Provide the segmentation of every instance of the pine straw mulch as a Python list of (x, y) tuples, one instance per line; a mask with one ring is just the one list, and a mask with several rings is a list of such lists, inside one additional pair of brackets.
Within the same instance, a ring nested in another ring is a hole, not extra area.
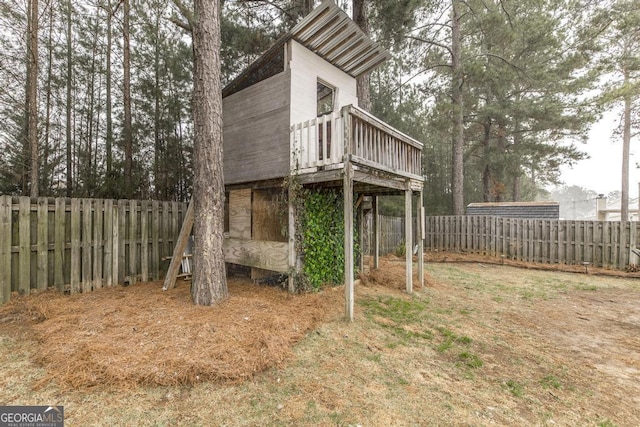
[(191, 384), (202, 381), (242, 381), (269, 367), (282, 365), (292, 354), (291, 347), (331, 313), (340, 313), (342, 293), (333, 288), (316, 294), (291, 295), (281, 289), (254, 285), (246, 280), (229, 278), (230, 299), (216, 307), (193, 306), (190, 298), (189, 283), (179, 282), (176, 288), (163, 293), (160, 282), (138, 284), (128, 287), (105, 288), (89, 293), (70, 296), (51, 291), (16, 299), (0, 308), (0, 327), (14, 331), (17, 324), (22, 330), (22, 337), (35, 339), (33, 357), (36, 363), (46, 368), (47, 375), (36, 387), (55, 381), (62, 388), (81, 388), (103, 386), (127, 388), (142, 385), (166, 385)]

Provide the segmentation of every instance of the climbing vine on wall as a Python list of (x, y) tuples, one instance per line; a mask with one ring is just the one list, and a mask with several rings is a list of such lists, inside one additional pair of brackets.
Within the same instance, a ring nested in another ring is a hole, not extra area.
[[(294, 279), (296, 290), (301, 292), (319, 290), (323, 285), (342, 284), (344, 280), (344, 210), (343, 193), (341, 189), (310, 188), (301, 186), (292, 176), (284, 185), (290, 191), (295, 211), (296, 246), (302, 259), (303, 268), (299, 273), (292, 271)], [(357, 227), (354, 227), (354, 252), (358, 253), (357, 240)]]
[(304, 202), (305, 208), (303, 214), (303, 241), (304, 263), (303, 271), (313, 289), (317, 289), (324, 284), (338, 284), (343, 282), (344, 274), (344, 235), (343, 202), (342, 192), (334, 190), (316, 190), (307, 192)]

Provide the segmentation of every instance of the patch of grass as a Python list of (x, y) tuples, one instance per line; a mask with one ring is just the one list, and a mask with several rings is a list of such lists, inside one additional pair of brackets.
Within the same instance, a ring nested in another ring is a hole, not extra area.
[(449, 329), (444, 327), (440, 327), (436, 329), (443, 335), (444, 341), (436, 346), (436, 351), (443, 353), (445, 352), (454, 346), (454, 344), (469, 345), (472, 343), (472, 339), (467, 336), (459, 336)]
[(460, 353), (458, 357), (463, 364), (468, 368), (475, 369), (479, 368), (483, 366), (483, 361), (477, 356), (469, 352), (465, 351), (465, 352)]
[(407, 300), (388, 296), (382, 296), (375, 299), (364, 299), (361, 303), (367, 310), (367, 315), (380, 316), (386, 318), (396, 323), (401, 324), (417, 323), (422, 319), (427, 305), (418, 299), (411, 299)]
[(616, 424), (615, 424), (611, 421), (607, 419), (601, 421), (596, 425), (599, 427), (616, 427)]
[(519, 398), (523, 396), (524, 392), (524, 386), (520, 383), (514, 380), (508, 380), (505, 384), (506, 387), (509, 392), (514, 396)]
[(541, 381), (542, 386), (546, 389), (551, 388), (559, 389), (561, 386), (561, 384), (558, 378), (551, 374), (549, 374), (542, 378)]
[(379, 297), (375, 298), (366, 299), (360, 302), (366, 309), (365, 313), (368, 318), (378, 325), (387, 330), (398, 340), (387, 342), (387, 348), (394, 348), (400, 345), (404, 345), (417, 340), (431, 340), (434, 334), (429, 330), (423, 330), (421, 323), (426, 316), (427, 303), (415, 298), (407, 300), (393, 297)]

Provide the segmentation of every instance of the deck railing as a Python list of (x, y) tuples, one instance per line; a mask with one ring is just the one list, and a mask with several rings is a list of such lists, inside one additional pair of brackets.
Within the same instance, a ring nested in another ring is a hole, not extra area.
[(374, 116), (352, 105), (342, 107), (341, 113), (335, 112), (291, 126), (292, 170), (302, 171), (325, 166), (339, 166), (348, 158), (354, 163), (395, 174), (420, 179), (422, 172), (422, 144), (385, 123)]

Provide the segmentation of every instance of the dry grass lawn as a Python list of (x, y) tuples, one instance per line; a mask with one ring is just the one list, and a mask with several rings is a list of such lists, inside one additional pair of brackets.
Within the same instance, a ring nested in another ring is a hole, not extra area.
[(264, 288), (234, 279), (230, 286), (231, 300), (214, 309), (191, 306), (186, 283), (164, 294), (157, 283), (102, 290), (87, 295), (67, 296), (47, 293), (19, 299), (0, 309), (0, 404), (64, 404), (67, 426), (183, 425), (187, 426), (238, 425), (509, 425), (640, 426), (640, 283), (637, 279), (533, 270), (485, 263), (428, 262), (427, 286), (411, 296), (404, 293), (404, 262), (390, 257), (356, 289), (356, 323), (343, 322), (343, 288), (330, 289), (319, 294), (291, 296), (276, 288)]

